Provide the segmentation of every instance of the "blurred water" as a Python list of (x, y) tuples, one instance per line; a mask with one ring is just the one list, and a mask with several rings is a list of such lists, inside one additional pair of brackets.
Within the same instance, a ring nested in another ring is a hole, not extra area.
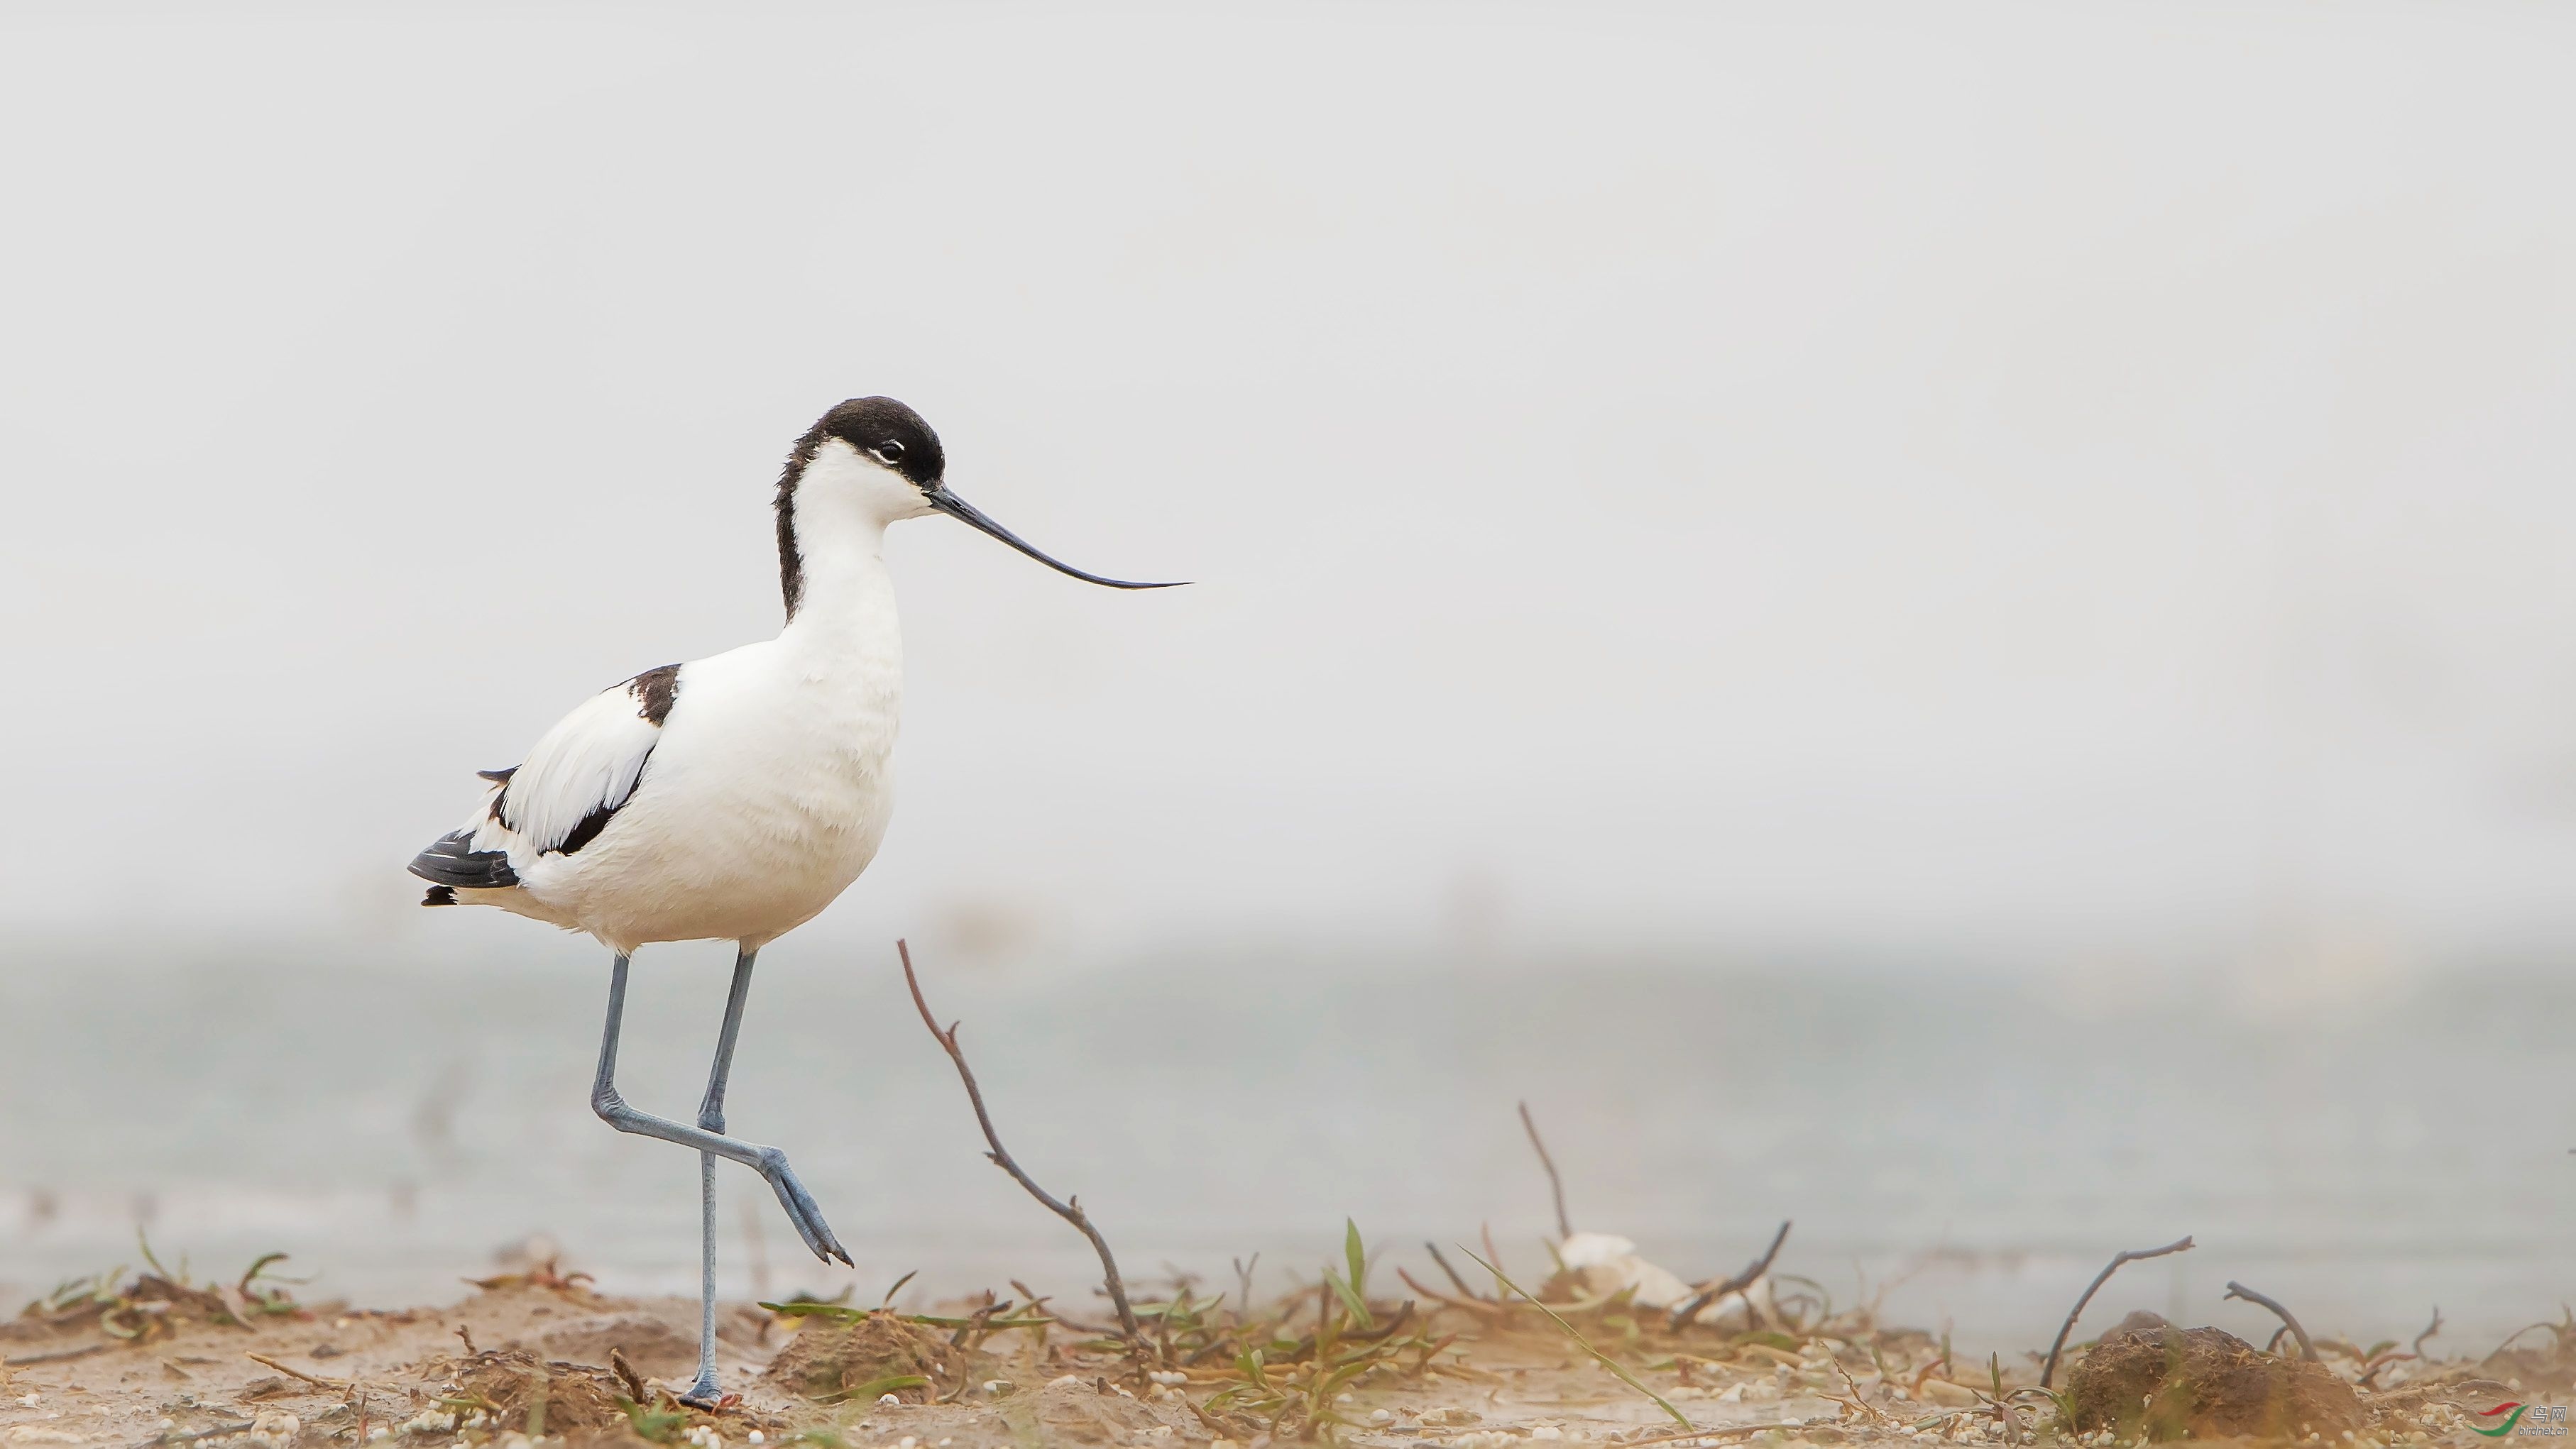
[[(1782, 1268), (1818, 1279), (1838, 1302), (1886, 1288), (1888, 1313), (2006, 1351), (2037, 1345), (2108, 1253), (2196, 1233), (2198, 1252), (2129, 1269), (2096, 1311), (2106, 1321), (2137, 1305), (2259, 1333), (2259, 1311), (2218, 1300), (2231, 1276), (2291, 1301), (2317, 1330), (2410, 1336), (2439, 1302), (2457, 1349), (2479, 1348), (2576, 1291), (2566, 1049), (2576, 990), (2561, 976), (2466, 971), (2258, 1001), (2221, 977), (2088, 974), (2080, 987), (1936, 965), (1634, 959), (1379, 959), (1237, 948), (1117, 969), (1037, 972), (924, 963), (933, 1002), (962, 1032), (1006, 1139), (1041, 1181), (1088, 1204), (1137, 1278), (1171, 1265), (1231, 1284), (1230, 1257), (1260, 1251), (1267, 1288), (1325, 1259), (1347, 1214), (1419, 1275), (1422, 1239), (1469, 1240), (1488, 1221), (1511, 1258), (1536, 1269), (1549, 1200), (1512, 1110), (1529, 1098), (1565, 1171), (1575, 1224), (1625, 1233), (1687, 1277), (1739, 1267), (1784, 1216), (1798, 1221)], [(284, 1248), (323, 1292), (382, 1302), (450, 1299), (506, 1245), (544, 1233), (612, 1291), (687, 1292), (694, 1280), (695, 1164), (678, 1148), (611, 1133), (585, 1110), (606, 966), (569, 938), (463, 964), (248, 958), (12, 964), (0, 988), (0, 1293), (134, 1260), (136, 1224), (208, 1273)], [(906, 1001), (890, 951), (836, 962), (786, 942), (760, 968), (729, 1108), (737, 1133), (786, 1146), (859, 1263), (855, 1274), (810, 1263), (749, 1173), (724, 1173), (725, 1291), (877, 1291), (907, 1269), (932, 1293), (1023, 1279), (1078, 1291), (1090, 1266), (1077, 1239), (981, 1160), (961, 1090)], [(693, 1110), (724, 986), (719, 948), (660, 947), (639, 957), (621, 1085), (637, 1104), (679, 1116)]]

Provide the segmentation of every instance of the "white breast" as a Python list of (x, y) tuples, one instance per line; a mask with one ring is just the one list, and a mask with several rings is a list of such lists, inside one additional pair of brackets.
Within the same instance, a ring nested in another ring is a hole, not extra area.
[(748, 646), (683, 667), (680, 690), (633, 797), (596, 839), (573, 855), (544, 855), (519, 873), (533, 901), (621, 950), (658, 940), (731, 939), (759, 945), (801, 924), (830, 904), (871, 863), (894, 805), (891, 758), (899, 724), (900, 672), (872, 669), (808, 670), (784, 640)]

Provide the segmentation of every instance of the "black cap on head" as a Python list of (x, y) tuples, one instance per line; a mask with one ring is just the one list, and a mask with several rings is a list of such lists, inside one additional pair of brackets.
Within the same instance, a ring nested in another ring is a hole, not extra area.
[(837, 439), (895, 471), (917, 486), (931, 509), (957, 519), (1060, 572), (1095, 584), (1122, 589), (1156, 589), (1172, 585), (1115, 580), (1077, 569), (1041, 552), (944, 487), (945, 455), (937, 435), (915, 411), (895, 399), (873, 396), (847, 400), (831, 409), (798, 440), (780, 480), (775, 505), (783, 591), (789, 618), (795, 617), (803, 591), (802, 563), (795, 523), (795, 497), (804, 472), (827, 442)]
[(808, 438), (816, 446), (826, 437), (838, 438), (901, 473), (918, 486), (937, 484), (944, 474), (944, 453), (937, 435), (913, 409), (898, 401), (881, 395), (847, 400), (831, 409), (809, 430)]

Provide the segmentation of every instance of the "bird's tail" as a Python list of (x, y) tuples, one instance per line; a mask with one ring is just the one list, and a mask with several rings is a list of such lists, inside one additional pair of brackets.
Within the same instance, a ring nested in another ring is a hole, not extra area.
[(473, 831), (460, 830), (439, 838), (415, 857), (408, 867), (411, 873), (434, 884), (423, 905), (456, 904), (455, 889), (506, 889), (519, 884), (505, 851), (473, 849)]

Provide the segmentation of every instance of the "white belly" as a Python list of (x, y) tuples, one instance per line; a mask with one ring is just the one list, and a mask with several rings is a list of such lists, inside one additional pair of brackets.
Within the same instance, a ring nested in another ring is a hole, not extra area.
[(633, 796), (597, 837), (572, 855), (546, 855), (519, 871), (530, 914), (588, 932), (621, 952), (652, 942), (704, 939), (742, 940), (755, 948), (814, 917), (856, 880), (874, 857), (893, 811), (891, 756), (899, 721), (900, 667), (812, 670), (778, 640), (692, 663)]

